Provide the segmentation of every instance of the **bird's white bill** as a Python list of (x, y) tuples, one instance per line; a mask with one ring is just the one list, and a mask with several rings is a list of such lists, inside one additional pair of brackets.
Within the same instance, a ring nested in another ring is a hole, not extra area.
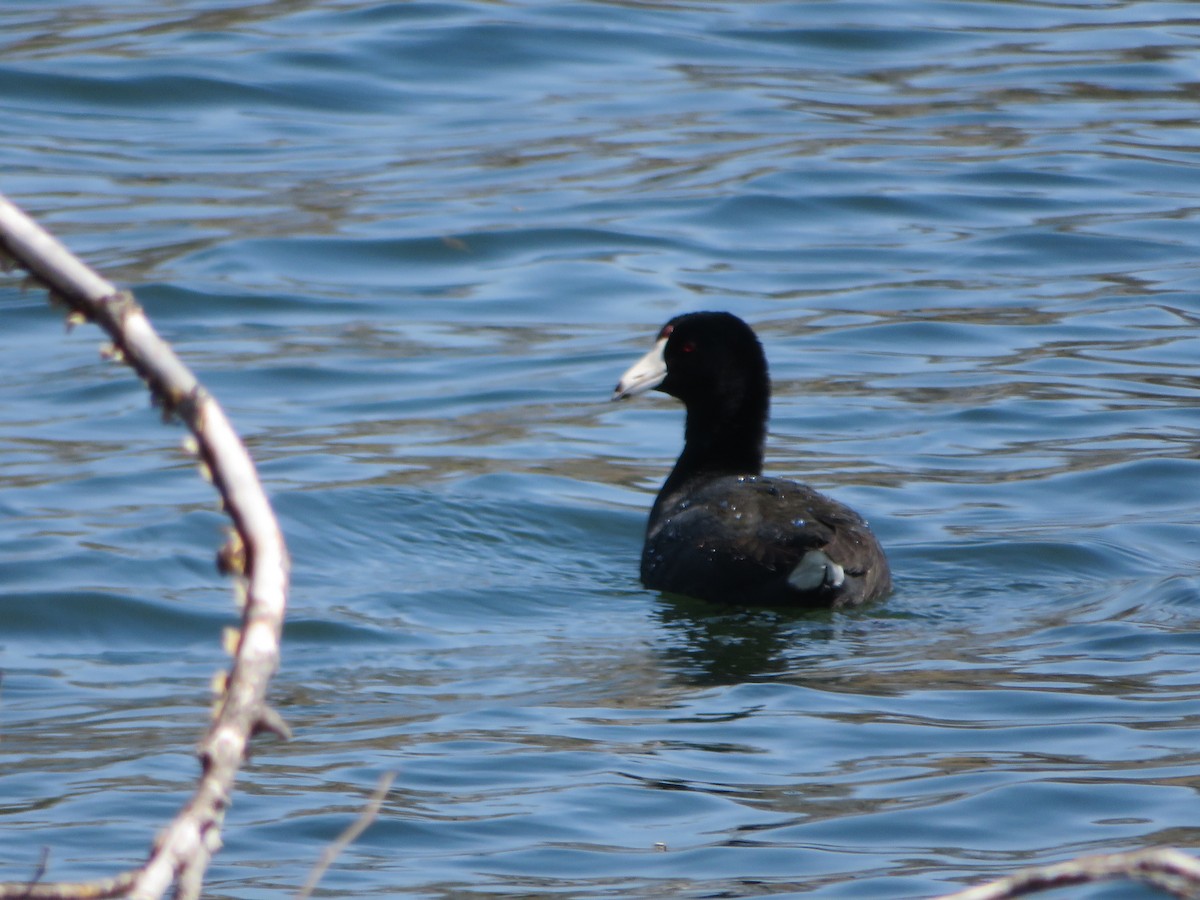
[(625, 372), (621, 377), (611, 399), (616, 400), (641, 394), (660, 385), (667, 375), (664, 353), (667, 337), (658, 340), (652, 349)]

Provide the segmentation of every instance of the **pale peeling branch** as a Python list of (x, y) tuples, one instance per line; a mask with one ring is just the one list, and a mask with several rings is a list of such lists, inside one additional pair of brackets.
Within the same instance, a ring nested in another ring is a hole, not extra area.
[(236, 595), (242, 608), (242, 628), (226, 637), (233, 660), (231, 671), (215, 678), (215, 716), (198, 749), (202, 771), (194, 794), (169, 826), (160, 834), (144, 867), (111, 879), (78, 884), (0, 884), (0, 900), (121, 897), (149, 900), (160, 897), (174, 884), (176, 898), (198, 898), (210, 857), (220, 846), (223, 815), (251, 736), (262, 729), (287, 737), (287, 727), (266, 702), (267, 687), (278, 665), (290, 565), (280, 528), (248, 452), (221, 409), (168, 344), (160, 338), (131, 294), (120, 290), (79, 261), (68, 249), (0, 194), (0, 256), (27, 271), (34, 282), (49, 289), (54, 300), (69, 306), (68, 324), (91, 320), (105, 330), (113, 343), (107, 354), (130, 365), (142, 378), (166, 416), (177, 415), (191, 431), (202, 470), (210, 476), (233, 523), (233, 532), (219, 555), (220, 567), (238, 580)]
[(1200, 899), (1200, 861), (1180, 850), (1168, 848), (1152, 848), (1145, 850), (1080, 857), (1066, 862), (1024, 869), (991, 882), (939, 897), (933, 900), (1007, 900), (1071, 886), (1117, 880), (1128, 880), (1144, 884), (1184, 900)]

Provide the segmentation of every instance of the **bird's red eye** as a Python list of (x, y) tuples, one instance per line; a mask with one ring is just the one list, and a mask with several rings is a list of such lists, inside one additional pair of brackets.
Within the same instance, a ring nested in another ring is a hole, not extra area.
[(686, 353), (690, 353), (696, 351), (696, 345), (694, 341), (689, 340), (684, 342), (680, 348), (681, 352)]

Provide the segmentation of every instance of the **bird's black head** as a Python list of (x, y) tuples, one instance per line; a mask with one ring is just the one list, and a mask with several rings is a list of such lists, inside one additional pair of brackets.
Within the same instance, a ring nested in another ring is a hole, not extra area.
[(767, 364), (761, 345), (749, 324), (727, 312), (698, 312), (674, 317), (661, 329), (654, 347), (623, 374), (612, 399), (620, 399), (656, 389), (680, 399), (686, 406), (685, 448), (675, 472), (681, 478), (694, 471), (752, 474), (760, 473), (770, 394)]
[(700, 406), (714, 410), (731, 411), (747, 403), (764, 408), (769, 396), (769, 380), (765, 355), (753, 330), (743, 320), (727, 312), (698, 312), (677, 316), (662, 326), (653, 349), (623, 374), (612, 399), (620, 399), (656, 389), (677, 397), (689, 407)]
[(658, 339), (665, 340), (661, 351), (666, 374), (656, 388), (676, 397), (690, 408), (698, 404), (729, 411), (748, 403), (760, 405), (770, 396), (767, 364), (761, 345), (752, 329), (743, 320), (727, 312), (697, 312), (674, 317), (661, 329)]

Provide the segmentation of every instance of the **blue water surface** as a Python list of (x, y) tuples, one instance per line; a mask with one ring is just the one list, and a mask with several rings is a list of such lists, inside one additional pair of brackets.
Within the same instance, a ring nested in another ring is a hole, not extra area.
[[(1200, 256), (1200, 26), (1191, 3), (950, 0), (815, 2), (216, 2), (10, 2), (0, 5), (0, 187), (108, 277), (133, 289), (159, 329), (222, 402), (257, 458), (294, 555), (294, 586), (273, 702), (296, 732), (290, 743), (260, 738), (240, 780), (205, 896), (250, 899), (293, 895), (384, 773), (396, 775), (378, 820), (327, 872), (319, 896), (917, 898), (1084, 853), (1199, 844), (1200, 687)], [(91, 878), (135, 866), (190, 792), (233, 597), (212, 566), (224, 523), (213, 496), (131, 372), (100, 358), (94, 327), (63, 333), (62, 316), (16, 275), (0, 286), (0, 880), (30, 878), (48, 847), (45, 879)], [(897, 591), (883, 603), (833, 614), (724, 609), (646, 592), (635, 577), (646, 510), (681, 444), (682, 411), (665, 396), (609, 404), (613, 383), (672, 314), (727, 308), (756, 325), (773, 366), (769, 470), (803, 478), (865, 512), (890, 552)], [(1125, 885), (1076, 889), (1090, 900), (1154, 895)]]

